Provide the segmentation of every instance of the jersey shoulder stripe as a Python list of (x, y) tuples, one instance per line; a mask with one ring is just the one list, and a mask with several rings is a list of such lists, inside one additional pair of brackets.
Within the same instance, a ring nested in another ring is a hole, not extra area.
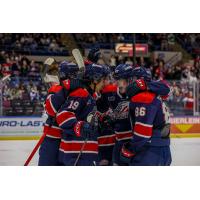
[(108, 93), (113, 92), (117, 92), (117, 86), (113, 84), (111, 84), (106, 86), (102, 89), (102, 93)]
[(68, 95), (71, 97), (88, 97), (89, 96), (89, 92), (85, 89), (83, 88), (79, 88), (73, 91)]
[(147, 91), (143, 92), (142, 92), (136, 95), (131, 98), (131, 102), (136, 103), (144, 103), (148, 104), (152, 103), (156, 96), (155, 94)]
[(62, 88), (62, 86), (60, 85), (54, 85), (50, 87), (48, 91), (48, 93), (55, 93), (59, 92)]

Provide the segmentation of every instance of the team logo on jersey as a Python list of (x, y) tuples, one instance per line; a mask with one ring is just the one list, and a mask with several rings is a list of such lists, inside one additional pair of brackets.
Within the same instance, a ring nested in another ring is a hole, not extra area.
[(117, 119), (124, 119), (128, 118), (129, 108), (129, 102), (127, 101), (123, 101), (125, 102), (120, 102), (114, 111), (115, 117)]

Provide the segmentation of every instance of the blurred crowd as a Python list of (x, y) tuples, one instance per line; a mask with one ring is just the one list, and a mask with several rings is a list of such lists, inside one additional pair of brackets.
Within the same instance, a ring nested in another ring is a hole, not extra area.
[(0, 54), (0, 71), (1, 76), (11, 75), (17, 77), (29, 77), (34, 78), (32, 77), (38, 78), (40, 75), (40, 65), (33, 60), (29, 60), (27, 57), (22, 54), (16, 53), (15, 51), (9, 52), (1, 51)]
[(2, 92), (3, 108), (6, 115), (11, 115), (15, 112), (15, 115), (37, 114), (41, 114), (42, 108), (42, 103), (45, 99), (47, 94), (47, 89), (42, 83), (40, 75), (40, 71), (41, 63), (38, 63), (33, 60), (29, 60), (26, 56), (12, 52), (10, 53), (2, 51), (0, 54), (0, 77), (4, 77), (10, 74), (10, 80), (6, 82), (3, 87)]
[[(41, 64), (29, 59), (25, 56), (13, 53), (9, 54), (1, 51), (1, 62), (0, 66), (1, 72), (1, 76), (11, 75), (11, 81), (7, 82), (3, 88), (2, 94), (3, 98), (4, 114), (10, 115), (15, 111), (15, 115), (38, 114), (42, 114), (42, 104), (46, 98), (47, 92), (47, 88), (42, 83), (40, 75), (40, 70)], [(154, 80), (165, 79), (169, 81), (172, 89), (171, 98), (170, 96), (169, 102), (171, 109), (172, 113), (178, 114), (182, 114), (184, 109), (184, 113), (192, 114), (194, 100), (193, 93), (193, 83), (199, 79), (199, 63), (198, 59), (195, 63), (195, 66), (186, 65), (186, 66), (177, 65), (173, 67), (169, 67), (165, 66), (164, 61), (160, 59), (156, 59), (155, 62), (150, 62), (142, 57), (137, 59), (138, 65), (150, 68)], [(113, 56), (111, 56), (110, 63), (111, 67), (113, 67), (120, 63), (133, 64), (132, 59), (116, 58)], [(196, 69), (198, 73), (195, 71)], [(28, 111), (26, 110), (28, 107)]]
[(151, 67), (154, 80), (155, 79), (177, 80), (181, 80), (185, 82), (196, 82), (199, 78), (200, 80), (200, 65), (199, 61), (195, 62), (196, 58), (194, 61), (194, 64), (189, 63), (185, 63), (185, 64), (181, 62), (173, 66), (173, 65), (166, 65), (162, 59), (156, 59), (152, 66)]
[(0, 50), (5, 50), (10, 51), (14, 50), (20, 52), (25, 52), (25, 53), (42, 55), (51, 54), (62, 54), (63, 50), (66, 56), (66, 51), (64, 47), (64, 45), (61, 38), (61, 34), (39, 33), (31, 33), (21, 34), (23, 33), (17, 34), (12, 34), (0, 33)]
[[(47, 87), (41, 83), (40, 70), (42, 63), (29, 59), (26, 53), (14, 50), (17, 48), (28, 49), (36, 49), (41, 46), (48, 49), (48, 50), (57, 51), (62, 43), (60, 39), (60, 34), (0, 34), (0, 47), (5, 46), (8, 44), (13, 46), (13, 51), (8, 51), (4, 50), (0, 51), (0, 77), (4, 77), (7, 75), (11, 75), (11, 81), (7, 82), (2, 91), (4, 114), (12, 115), (14, 111), (16, 115), (41, 114), (42, 110), (42, 104), (47, 94)], [(194, 102), (193, 83), (197, 82), (200, 78), (200, 53), (195, 58), (193, 63), (184, 63), (180, 62), (173, 66), (166, 64), (162, 58), (154, 57), (136, 57), (136, 65), (145, 67), (150, 69), (154, 80), (162, 79), (167, 80), (171, 83), (172, 90), (172, 94), (169, 101), (173, 113), (177, 114), (177, 112), (183, 113), (183, 110), (191, 114)], [(94, 46), (97, 42), (101, 45), (112, 45), (117, 42), (132, 42), (133, 38), (133, 34), (73, 34), (74, 38), (83, 46), (87, 44)], [(140, 43), (148, 43), (155, 50), (169, 50), (173, 48), (175, 38), (175, 34), (136, 34), (136, 41), (140, 41)], [(134, 60), (130, 57), (125, 57), (119, 54), (114, 54), (109, 57), (107, 64), (111, 67), (112, 71), (118, 65), (124, 63), (132, 65)], [(194, 41), (194, 37), (183, 33), (184, 37), (180, 34), (177, 36), (183, 40), (189, 37), (193, 42), (191, 44), (197, 45), (199, 42), (197, 34)], [(103, 59), (99, 59), (99, 63), (105, 63)]]
[(109, 34), (103, 33), (96, 33), (92, 34), (88, 33), (84, 34), (78, 33), (80, 34), (73, 34), (75, 39), (79, 45), (83, 48), (91, 48), (92, 45), (97, 44), (102, 48), (109, 49), (114, 49), (115, 43), (132, 43), (134, 39), (137, 44), (138, 43), (147, 43), (149, 46), (150, 50), (159, 50), (166, 51), (173, 50), (173, 46), (175, 41), (175, 35), (171, 33), (167, 34), (165, 33), (159, 34), (139, 33), (135, 34), (135, 38), (134, 38), (134, 34), (126, 33), (113, 33)]
[(196, 33), (179, 33), (181, 34), (177, 34), (177, 38), (179, 42), (182, 46), (185, 49), (191, 54), (194, 56), (198, 55), (199, 53), (200, 55), (200, 34)]

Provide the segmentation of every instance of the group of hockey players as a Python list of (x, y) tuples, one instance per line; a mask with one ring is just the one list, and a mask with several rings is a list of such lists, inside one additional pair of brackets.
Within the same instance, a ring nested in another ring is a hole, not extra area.
[[(51, 86), (48, 91), (48, 95), (45, 102), (45, 111), (48, 116), (44, 125), (43, 133), (45, 136), (39, 150), (39, 166), (110, 166), (114, 165), (119, 166), (166, 166), (171, 165), (169, 111), (165, 102), (170, 92), (170, 88), (166, 82), (162, 81), (153, 81), (151, 78), (151, 73), (144, 67), (121, 64), (117, 66), (114, 71), (110, 71), (109, 66), (96, 64), (101, 53), (97, 47), (90, 51), (85, 64), (85, 69), (81, 72), (76, 62), (63, 61), (59, 65), (51, 57), (47, 76), (48, 82), (51, 82)], [(57, 82), (55, 76), (51, 74), (57, 74), (59, 78)]]

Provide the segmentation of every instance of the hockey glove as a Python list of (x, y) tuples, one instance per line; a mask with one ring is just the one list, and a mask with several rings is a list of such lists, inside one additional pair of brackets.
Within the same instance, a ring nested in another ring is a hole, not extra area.
[(78, 88), (83, 88), (84, 86), (83, 82), (81, 80), (73, 79), (69, 79), (62, 81), (63, 91), (66, 98), (69, 94), (69, 93)]
[(130, 142), (126, 142), (128, 143), (125, 143), (122, 147), (120, 154), (120, 161), (126, 163), (126, 164), (130, 164), (130, 163), (132, 159), (135, 155), (134, 151), (132, 150)]
[(146, 80), (140, 79), (137, 80), (130, 84), (127, 88), (127, 94), (129, 98), (131, 98), (140, 92), (147, 90), (147, 85), (145, 81)]
[(89, 53), (87, 59), (92, 62), (94, 63), (98, 63), (97, 62), (99, 58), (101, 53), (100, 54), (100, 49), (97, 47), (93, 48), (89, 51)]
[(97, 138), (97, 137), (94, 132), (93, 128), (90, 123), (82, 121), (79, 121), (75, 124), (74, 129), (75, 135), (78, 137), (82, 137), (86, 139), (92, 139), (96, 140)]
[(100, 128), (103, 129), (107, 129), (108, 127), (112, 127), (113, 125), (113, 119), (108, 115), (104, 116), (100, 119)]
[(81, 80), (75, 79), (69, 79), (71, 80), (68, 79), (63, 81), (62, 80), (62, 85), (64, 89), (68, 91), (72, 91), (78, 88), (82, 88), (81, 87), (83, 88), (85, 86)]

